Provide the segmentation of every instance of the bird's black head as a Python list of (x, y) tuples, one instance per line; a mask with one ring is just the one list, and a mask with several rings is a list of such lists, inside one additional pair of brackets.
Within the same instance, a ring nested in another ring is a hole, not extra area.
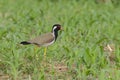
[(52, 32), (55, 31), (63, 30), (62, 29), (60, 24), (54, 24), (52, 28)]
[(59, 30), (63, 30), (62, 29), (60, 24), (54, 24), (52, 28), (52, 32), (55, 36), (55, 41), (57, 39), (58, 33)]

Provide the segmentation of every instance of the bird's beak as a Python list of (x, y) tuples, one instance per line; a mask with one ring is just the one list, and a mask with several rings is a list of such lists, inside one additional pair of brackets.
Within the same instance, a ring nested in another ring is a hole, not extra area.
[(61, 27), (61, 29), (59, 30), (63, 31), (65, 30)]

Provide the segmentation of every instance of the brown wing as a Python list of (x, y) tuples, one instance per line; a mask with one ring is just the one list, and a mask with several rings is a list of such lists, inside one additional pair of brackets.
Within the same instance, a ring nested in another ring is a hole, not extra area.
[(52, 33), (48, 33), (41, 35), (27, 42), (29, 42), (33, 44), (39, 45), (40, 46), (45, 44), (48, 43), (52, 42), (54, 39), (54, 37)]

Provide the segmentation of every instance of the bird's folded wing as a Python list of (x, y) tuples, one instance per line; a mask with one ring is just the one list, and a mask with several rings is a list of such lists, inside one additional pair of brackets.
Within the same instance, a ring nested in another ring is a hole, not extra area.
[(49, 43), (53, 41), (54, 39), (54, 37), (52, 33), (48, 33), (41, 35), (27, 42), (33, 43), (31, 44), (43, 45), (47, 43)]

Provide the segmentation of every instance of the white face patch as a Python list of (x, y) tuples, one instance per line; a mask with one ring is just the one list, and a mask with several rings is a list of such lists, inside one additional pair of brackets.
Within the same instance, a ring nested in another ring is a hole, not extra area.
[(53, 31), (58, 27), (56, 26), (54, 26)]

